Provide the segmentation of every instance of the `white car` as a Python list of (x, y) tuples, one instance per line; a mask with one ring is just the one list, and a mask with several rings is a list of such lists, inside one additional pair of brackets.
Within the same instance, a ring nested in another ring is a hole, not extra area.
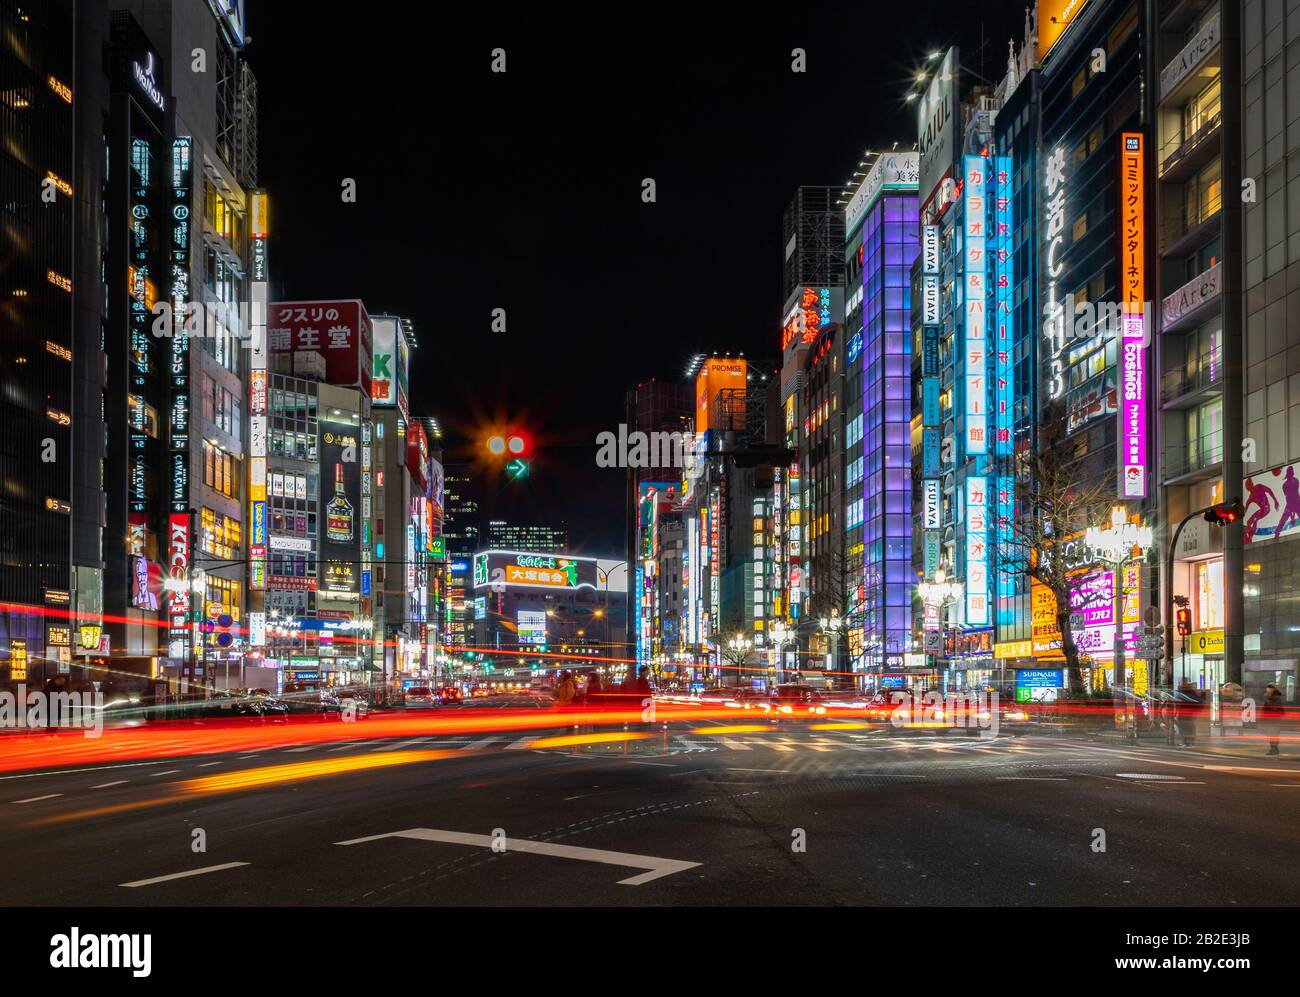
[(429, 686), (413, 686), (404, 691), (403, 704), (407, 707), (433, 707), (438, 705), (440, 699)]

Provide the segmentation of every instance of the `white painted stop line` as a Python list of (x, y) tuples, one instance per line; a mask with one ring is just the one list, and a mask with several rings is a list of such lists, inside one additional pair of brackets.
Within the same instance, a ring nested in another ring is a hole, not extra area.
[[(514, 838), (506, 838), (506, 851), (537, 854), (648, 870), (643, 873), (618, 881), (618, 885), (642, 885), (659, 878), (699, 866), (701, 863)], [(336, 845), (354, 845), (394, 837), (491, 848), (495, 840), (492, 836), (445, 830), (421, 828), (412, 829), (337, 842)]]

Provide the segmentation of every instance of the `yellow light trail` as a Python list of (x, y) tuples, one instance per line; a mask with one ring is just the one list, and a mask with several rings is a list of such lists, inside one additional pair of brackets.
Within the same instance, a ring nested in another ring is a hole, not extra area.
[(565, 735), (542, 738), (530, 742), (527, 747), (532, 749), (606, 743), (645, 739), (656, 735), (648, 733), (622, 732), (615, 732), (585, 735)]
[(78, 811), (32, 821), (33, 826), (60, 823), (147, 808), (179, 801), (182, 796), (227, 793), (268, 787), (287, 783), (408, 764), (430, 761), (472, 753), (463, 750), (394, 751), (324, 760), (307, 761), (239, 770), (176, 782), (170, 785), (171, 795)]

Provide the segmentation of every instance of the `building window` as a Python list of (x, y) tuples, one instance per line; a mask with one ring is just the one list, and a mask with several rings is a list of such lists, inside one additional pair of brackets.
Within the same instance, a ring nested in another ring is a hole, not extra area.
[(215, 557), (226, 559), (237, 559), (241, 556), (242, 528), (238, 521), (205, 507), (201, 511), (200, 548), (206, 553)]
[(231, 498), (238, 498), (240, 493), (239, 483), (241, 462), (223, 449), (205, 440), (203, 446), (204, 470), (204, 484), (216, 491)]

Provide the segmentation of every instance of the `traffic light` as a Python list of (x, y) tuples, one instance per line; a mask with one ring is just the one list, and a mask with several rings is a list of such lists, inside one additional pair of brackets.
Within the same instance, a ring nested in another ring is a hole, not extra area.
[(1177, 632), (1179, 636), (1188, 636), (1191, 632), (1191, 615), (1190, 608), (1186, 607), (1181, 607), (1176, 609), (1176, 622)]
[(529, 468), (528, 462), (520, 458), (516, 458), (506, 466), (506, 472), (512, 479), (517, 480), (524, 478), (528, 476)]
[(1222, 526), (1235, 522), (1242, 518), (1244, 512), (1241, 502), (1237, 500), (1216, 505), (1207, 510), (1204, 516), (1205, 521), (1213, 525)]

